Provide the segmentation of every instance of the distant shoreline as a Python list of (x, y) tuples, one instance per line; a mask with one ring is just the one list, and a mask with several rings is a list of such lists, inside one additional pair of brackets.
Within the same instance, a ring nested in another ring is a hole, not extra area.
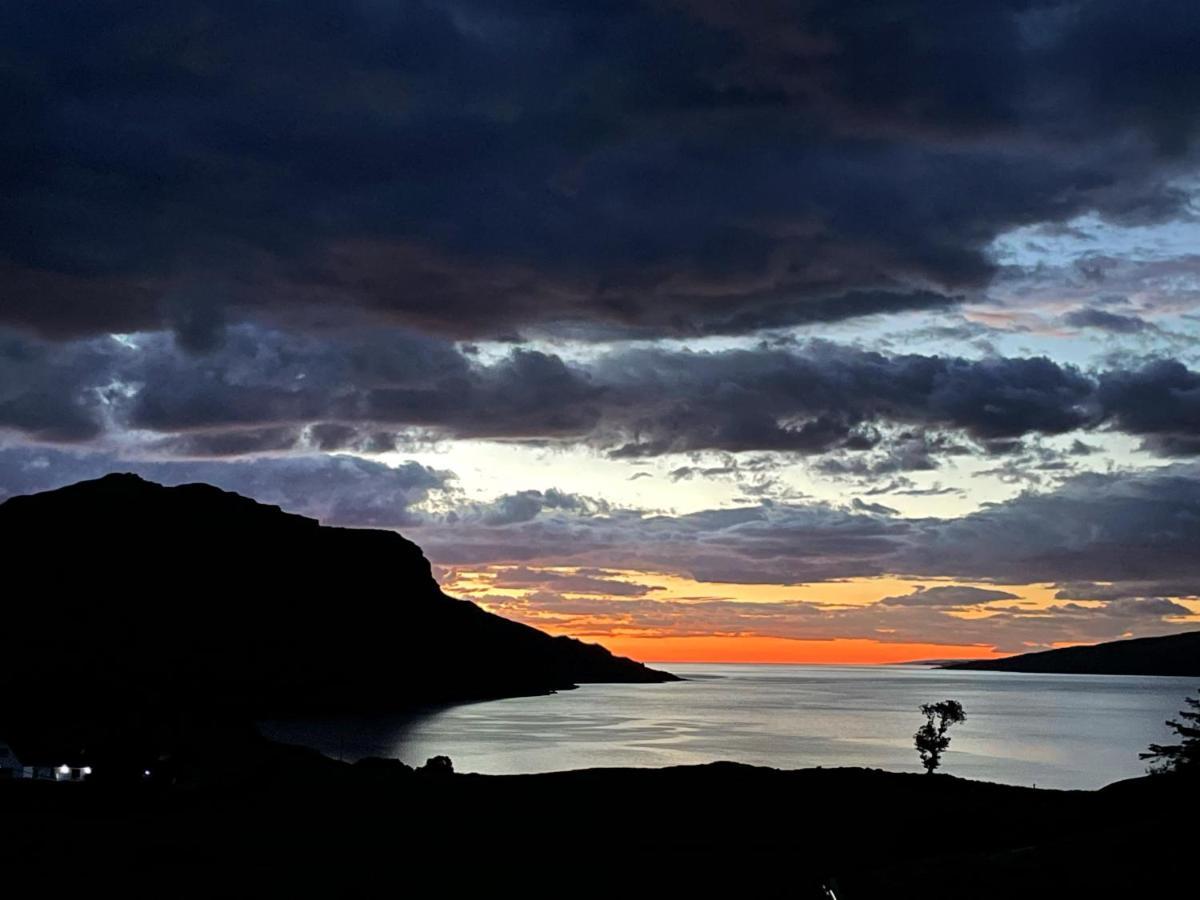
[(976, 660), (951, 664), (944, 667), (949, 670), (978, 670), (1038, 674), (1135, 676), (1150, 677), (1200, 677), (1200, 631), (1187, 631), (1158, 637), (1138, 638), (1035, 652), (992, 660)]

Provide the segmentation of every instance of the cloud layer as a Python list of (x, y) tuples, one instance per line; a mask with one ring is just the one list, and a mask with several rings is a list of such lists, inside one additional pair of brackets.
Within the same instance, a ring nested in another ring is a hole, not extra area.
[[(880, 474), (935, 468), (939, 459), (969, 451), (1003, 455), (1021, 449), (1021, 439), (1109, 429), (1138, 437), (1151, 452), (1172, 457), (1200, 454), (1200, 374), (1169, 358), (1093, 373), (1043, 357), (986, 358), (881, 353), (820, 341), (794, 346), (702, 352), (659, 349), (616, 349), (587, 362), (572, 362), (546, 351), (518, 348), (498, 359), (480, 362), (449, 343), (407, 332), (353, 332), (312, 337), (239, 325), (229, 329), (220, 348), (196, 357), (164, 333), (53, 344), (12, 334), (0, 337), (0, 426), (33, 440), (80, 443), (118, 432), (140, 433), (166, 455), (223, 457), (292, 450), (388, 451), (420, 431), (436, 437), (586, 444), (624, 459), (699, 451), (772, 451), (803, 456), (840, 452), (842, 456), (822, 463), (827, 474)], [(866, 451), (880, 451), (869, 463), (851, 458)]]
[(742, 10), (708, 0), (512, 3), (314, 0), (303, 7), (206, 0), (90, 4), (85, 10), (19, 0), (5, 4), (0, 30), (5, 207), (0, 217), (1, 322), (56, 336), (175, 328), (191, 348), (211, 347), (223, 321), (257, 316), (301, 326), (334, 320), (382, 320), (456, 336), (494, 336), (573, 323), (579, 334), (700, 334), (840, 319), (905, 309), (944, 307), (985, 286), (995, 269), (986, 249), (994, 237), (1018, 225), (1063, 221), (1087, 211), (1124, 223), (1170, 220), (1187, 207), (1176, 177), (1191, 170), (1200, 111), (1199, 24), (1188, 0), (1161, 0), (1152, 15), (1118, 0), (999, 0), (987, 3), (767, 2)]
[[(521, 618), (652, 633), (666, 621), (680, 633), (942, 635), (1006, 645), (1146, 633), (1175, 624), (1197, 584), (1200, 429), (1200, 358), (1196, 351), (1200, 19), (1191, 0), (1157, 0), (1152, 11), (1121, 0), (765, 0), (747, 5), (703, 0), (396, 0), (314, 0), (301, 4), (192, 0), (71, 4), (13, 0), (0, 8), (0, 498), (122, 469), (170, 483), (200, 479), (339, 524), (405, 528), (443, 565), (486, 567), (504, 608)], [(671, 600), (627, 572), (668, 573), (702, 583), (794, 584), (892, 574), (923, 585), (861, 608)], [(468, 466), (459, 474), (400, 459), (463, 441), (528, 453), (559, 447), (607, 474), (563, 488)], [(1000, 501), (950, 519), (945, 504), (983, 483)], [(1031, 610), (1011, 585), (1058, 584), (1053, 610)], [(671, 486), (692, 498), (689, 515), (651, 512)], [(858, 495), (835, 505), (808, 497), (851, 484)], [(653, 484), (659, 501), (618, 502)]]
[[(517, 591), (517, 595), (476, 595), (506, 615), (579, 633), (759, 635), (803, 639), (865, 637), (881, 641), (975, 643), (1009, 650), (1061, 641), (1089, 641), (1177, 630), (1197, 621), (1191, 609), (1172, 598), (1200, 598), (1200, 517), (1200, 474), (1193, 465), (1140, 474), (1074, 476), (1053, 492), (1026, 494), (957, 519), (901, 519), (885, 513), (810, 502), (712, 510), (681, 516), (649, 515), (558, 491), (522, 491), (483, 504), (454, 498), (452, 476), (411, 463), (395, 468), (353, 457), (324, 455), (231, 462), (182, 461), (150, 463), (50, 450), (0, 449), (0, 481), (11, 494), (41, 490), (115, 470), (130, 470), (169, 484), (203, 480), (340, 525), (403, 528), (443, 570), (491, 570), (489, 590)], [(1003, 584), (1006, 590), (962, 584), (925, 585), (862, 607), (804, 601), (752, 602), (722, 599), (724, 584), (811, 584), (883, 575)], [(703, 596), (684, 599), (655, 597), (660, 588), (627, 575), (641, 571), (692, 579)], [(1059, 582), (1057, 601), (1048, 607), (1023, 603), (1009, 586)], [(451, 503), (429, 506), (425, 501), (448, 490)]]
[[(713, 583), (799, 584), (887, 574), (1003, 584), (1061, 583), (1060, 599), (1093, 600), (1200, 595), (1200, 561), (1194, 551), (1200, 539), (1200, 473), (1193, 464), (1137, 473), (1079, 474), (1052, 491), (1030, 491), (958, 518), (899, 518), (888, 513), (811, 501), (715, 509), (680, 515), (651, 514), (556, 490), (516, 492), (482, 503), (453, 496), (453, 475), (411, 463), (393, 467), (351, 456), (322, 454), (227, 462), (197, 460), (152, 462), (36, 448), (0, 449), (0, 478), (7, 495), (44, 490), (119, 469), (168, 483), (203, 480), (339, 525), (405, 527), (436, 563), (447, 566), (505, 565), (520, 562), (541, 567), (562, 565), (674, 573)], [(971, 606), (1006, 599), (995, 591), (931, 586), (907, 595), (886, 598), (885, 606)], [(449, 491), (446, 504), (425, 504), (433, 493)]]

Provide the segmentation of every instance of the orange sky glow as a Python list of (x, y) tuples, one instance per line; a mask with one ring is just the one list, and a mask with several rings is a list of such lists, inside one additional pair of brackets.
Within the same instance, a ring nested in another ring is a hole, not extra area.
[(979, 646), (911, 643), (887, 643), (863, 639), (838, 639), (826, 641), (812, 641), (753, 636), (739, 637), (715, 636), (650, 638), (613, 636), (587, 639), (601, 644), (614, 653), (649, 663), (725, 662), (732, 663), (823, 664), (883, 664), (938, 659), (962, 659), (993, 658), (1004, 655)]
[[(565, 590), (556, 596), (559, 603), (529, 602), (547, 586), (513, 580), (514, 573), (531, 583), (541, 576), (576, 575), (582, 570), (570, 567), (495, 566), (449, 571), (443, 576), (443, 587), (452, 595), (470, 599), (498, 614), (524, 622), (554, 634), (564, 634), (603, 645), (615, 653), (646, 662), (741, 662), (791, 664), (884, 664), (931, 659), (975, 659), (1005, 656), (987, 645), (956, 642), (881, 640), (850, 634), (824, 639), (806, 639), (746, 633), (673, 634), (671, 624), (656, 628), (622, 618), (628, 598)], [(799, 585), (706, 583), (673, 574), (612, 569), (605, 573), (612, 583), (641, 585), (647, 590), (635, 599), (643, 604), (660, 602), (685, 604), (710, 600), (765, 604), (800, 601), (843, 608), (869, 606), (884, 597), (909, 594), (918, 587), (950, 582), (935, 578), (878, 577)], [(1037, 584), (1001, 587), (1019, 598), (1008, 602), (1030, 610), (1044, 609), (1054, 602), (1054, 586)], [(955, 614), (965, 620), (989, 614), (981, 609), (965, 609)], [(563, 600), (583, 602), (592, 612), (563, 612), (571, 606)]]

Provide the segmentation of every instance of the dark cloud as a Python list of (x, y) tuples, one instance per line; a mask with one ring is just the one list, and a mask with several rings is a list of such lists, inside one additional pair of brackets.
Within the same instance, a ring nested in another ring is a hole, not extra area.
[[(1019, 437), (1028, 433), (1059, 434), (1090, 425), (1096, 417), (1091, 405), (1094, 384), (1084, 373), (1044, 358), (968, 360), (954, 357), (890, 356), (815, 341), (799, 350), (744, 350), (715, 353), (671, 353), (656, 350), (632, 351), (606, 358), (593, 368), (596, 379), (616, 393), (636, 397), (624, 431), (634, 437), (615, 452), (629, 457), (705, 449), (785, 451), (804, 454), (871, 449), (881, 440), (875, 424), (919, 425), (960, 431), (981, 441)], [(931, 467), (929, 442), (942, 443), (946, 452), (956, 452), (947, 440), (909, 433), (897, 435), (890, 471)]]
[(767, 503), (750, 507), (708, 510), (684, 515), (652, 515), (614, 508), (597, 515), (548, 510), (527, 521), (490, 527), (480, 516), (457, 516), (447, 524), (427, 520), (410, 533), (437, 562), (451, 566), (512, 563), (585, 566), (682, 573), (703, 580), (723, 582), (794, 583), (864, 574), (884, 574), (890, 558), (899, 553), (914, 526), (905, 520), (858, 513), (819, 504)]
[(1194, 514), (1200, 499), (1200, 477), (1194, 467), (1169, 467), (1144, 473), (1084, 473), (1069, 478), (1056, 489), (1045, 493), (1026, 492), (1007, 502), (989, 506), (958, 519), (940, 522), (935, 528), (923, 531), (923, 540), (905, 553), (904, 571), (914, 572), (936, 568), (945, 575), (1004, 583), (1079, 581), (1114, 582), (1161, 580), (1200, 582), (1200, 569), (1193, 549), (1200, 540), (1200, 519)]
[(550, 488), (545, 491), (531, 489), (503, 495), (474, 511), (483, 524), (489, 526), (503, 526), (533, 521), (543, 510), (560, 510), (578, 514), (594, 514), (608, 510), (608, 503)]
[(543, 569), (533, 569), (523, 566), (495, 570), (489, 583), (490, 589), (516, 589), (613, 597), (638, 597), (665, 590), (661, 587), (639, 583), (622, 577), (622, 573), (604, 569), (584, 568), (566, 572)]
[(671, 481), (676, 482), (683, 480), (690, 480), (697, 477), (707, 479), (732, 475), (738, 471), (736, 464), (703, 467), (699, 466), (681, 466), (670, 471), (667, 476)]
[(1109, 584), (1100, 584), (1089, 582), (1077, 582), (1059, 585), (1055, 595), (1055, 599), (1109, 602), (1118, 600), (1175, 597), (1194, 598), (1200, 590), (1200, 582), (1194, 580), (1172, 581), (1151, 580), (1149, 581), (1127, 581)]
[(1035, 487), (1058, 482), (1079, 470), (1078, 458), (1080, 441), (1075, 440), (1070, 447), (1064, 449), (1048, 446), (1037, 441), (1015, 441), (984, 444), (984, 452), (998, 464), (971, 472), (971, 478), (991, 478), (1007, 484), (1019, 484)]
[(263, 428), (230, 428), (178, 436), (152, 443), (151, 449), (168, 455), (182, 457), (237, 457), (282, 452), (297, 449), (302, 438), (301, 430), (288, 427), (267, 427)]
[(857, 497), (852, 500), (851, 508), (858, 511), (880, 515), (897, 515), (899, 511), (891, 507), (878, 503), (865, 501)]
[(925, 432), (902, 431), (875, 442), (879, 453), (869, 454), (840, 452), (823, 457), (813, 465), (816, 470), (829, 477), (865, 479), (877, 482), (881, 478), (906, 472), (929, 471), (939, 468), (945, 457), (962, 455), (971, 452), (968, 447), (951, 439), (947, 435)]
[(1154, 330), (1154, 326), (1137, 316), (1119, 314), (1091, 307), (1087, 307), (1067, 313), (1063, 318), (1065, 323), (1074, 327), (1095, 329), (1122, 335), (1143, 333), (1148, 330)]
[(774, 2), (737, 6), (707, 1), (537, 3), (307, 2), (304, 7), (211, 0), (89, 4), (86, 9), (15, 0), (0, 13), (2, 209), (0, 213), (1, 321), (57, 336), (174, 328), (181, 347), (202, 354), (218, 345), (225, 325), (250, 317), (306, 327), (365, 318), (458, 336), (505, 336), (541, 326), (574, 327), (579, 335), (727, 332), (947, 305), (986, 284), (994, 269), (985, 251), (994, 236), (1016, 225), (1063, 221), (1089, 210), (1125, 223), (1178, 216), (1186, 199), (1171, 180), (1191, 162), (1198, 116), (1197, 20), (1188, 0), (1163, 0), (1152, 15), (1119, 2)]
[(373, 387), (365, 393), (363, 417), (370, 421), (445, 428), (460, 437), (576, 438), (589, 433), (598, 423), (601, 413), (599, 406), (601, 389), (591, 383), (586, 372), (569, 366), (555, 355), (517, 348), (504, 360), (484, 368), (472, 368), (460, 377), (417, 387)]
[(1200, 455), (1200, 375), (1175, 360), (1158, 360), (1132, 371), (1113, 371), (1100, 376), (1099, 398), (1116, 429), (1144, 437), (1147, 448), (1164, 455)]
[(169, 295), (164, 300), (164, 315), (167, 324), (171, 326), (177, 346), (186, 353), (201, 354), (210, 352), (219, 346), (223, 340), (226, 323), (222, 300), (217, 294), (218, 289), (201, 290), (194, 285), (192, 290)]
[(1069, 17), (1056, 58), (1049, 64), (1053, 73), (1067, 80), (1060, 90), (1077, 91), (1080, 104), (1076, 108), (1076, 129), (1107, 125), (1120, 129), (1136, 127), (1151, 135), (1163, 155), (1174, 156), (1187, 152), (1200, 128), (1200, 68), (1191, 49), (1198, 25), (1193, 7), (1184, 0), (1157, 3), (1153, 15), (1132, 15), (1129, 6), (1119, 0), (1093, 0), (1082, 7), (1082, 15)]
[[(1200, 454), (1200, 375), (1173, 359), (1094, 374), (1041, 357), (968, 359), (954, 356), (890, 355), (819, 341), (782, 347), (702, 352), (650, 349), (616, 350), (579, 363), (523, 346), (484, 361), (437, 339), (396, 331), (329, 332), (320, 338), (241, 325), (227, 328), (219, 346), (204, 354), (181, 352), (172, 338), (162, 333), (54, 344), (10, 335), (0, 345), (0, 426), (40, 441), (73, 442), (133, 432), (160, 454), (207, 457), (303, 450), (391, 451), (425, 434), (432, 438), (470, 438), (592, 445), (620, 459), (713, 451), (825, 456), (816, 466), (825, 475), (875, 479), (938, 467), (945, 458), (974, 451), (998, 458), (1018, 476), (1068, 470), (1068, 459), (1030, 439), (1108, 428), (1144, 438), (1146, 448), (1163, 456)], [(751, 461), (727, 457), (719, 465), (695, 464), (675, 468), (671, 478), (714, 477), (752, 471)]]
[(62, 443), (82, 442), (98, 436), (104, 430), (103, 409), (106, 398), (104, 392), (106, 374), (114, 367), (113, 348), (94, 342), (56, 346), (26, 339), (0, 330), (0, 430), (14, 430), (34, 439)]
[(884, 605), (897, 606), (952, 607), (965, 607), (988, 604), (996, 601), (1020, 599), (1017, 595), (1004, 591), (960, 585), (940, 585), (931, 587), (919, 587), (909, 594), (886, 597), (878, 601)]

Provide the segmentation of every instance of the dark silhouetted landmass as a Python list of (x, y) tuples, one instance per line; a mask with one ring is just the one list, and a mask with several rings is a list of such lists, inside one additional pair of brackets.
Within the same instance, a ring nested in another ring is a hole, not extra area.
[(160, 748), (174, 732), (204, 729), (217, 720), (248, 721), (257, 716), (336, 711), (394, 711), (441, 703), (550, 692), (585, 682), (662, 682), (675, 677), (613, 654), (598, 645), (546, 634), (442, 594), (419, 547), (392, 531), (335, 528), (200, 483), (169, 488), (129, 475), (116, 474), (41, 494), (15, 497), (0, 505), (0, 530), (6, 599), (0, 631), (0, 691), (9, 735), (95, 744), (107, 736)]
[[(933, 776), (855, 769), (781, 771), (727, 763), (660, 769), (598, 769), (525, 776), (452, 775), (444, 766), (410, 767), (392, 759), (341, 764), (312, 752), (223, 733), (195, 751), (196, 767), (174, 784), (139, 784), (0, 782), (0, 866), (8, 879), (36, 873), (40, 896), (85, 896), (113, 878), (124, 896), (149, 884), (156, 896), (372, 896), (419, 893), (579, 897), (784, 896), (798, 900), (828, 900), (827, 886), (839, 900), (1113, 897), (1186, 897), (1194, 888), (1194, 828), (1172, 818), (1189, 807), (1188, 783), (1173, 776), (1136, 779), (1098, 791), (1052, 791)], [(85, 882), (83, 894), (63, 891), (55, 879), (74, 877)]]
[(1185, 677), (1200, 676), (1200, 630), (1167, 636), (1123, 640), (1088, 646), (1071, 647), (990, 660), (977, 660), (952, 664), (945, 667), (951, 669), (969, 669), (1035, 673), (1174, 676)]
[(895, 663), (895, 665), (910, 666), (920, 667), (921, 666), (946, 668), (968, 660), (958, 659), (929, 659), (925, 660), (914, 660)]

